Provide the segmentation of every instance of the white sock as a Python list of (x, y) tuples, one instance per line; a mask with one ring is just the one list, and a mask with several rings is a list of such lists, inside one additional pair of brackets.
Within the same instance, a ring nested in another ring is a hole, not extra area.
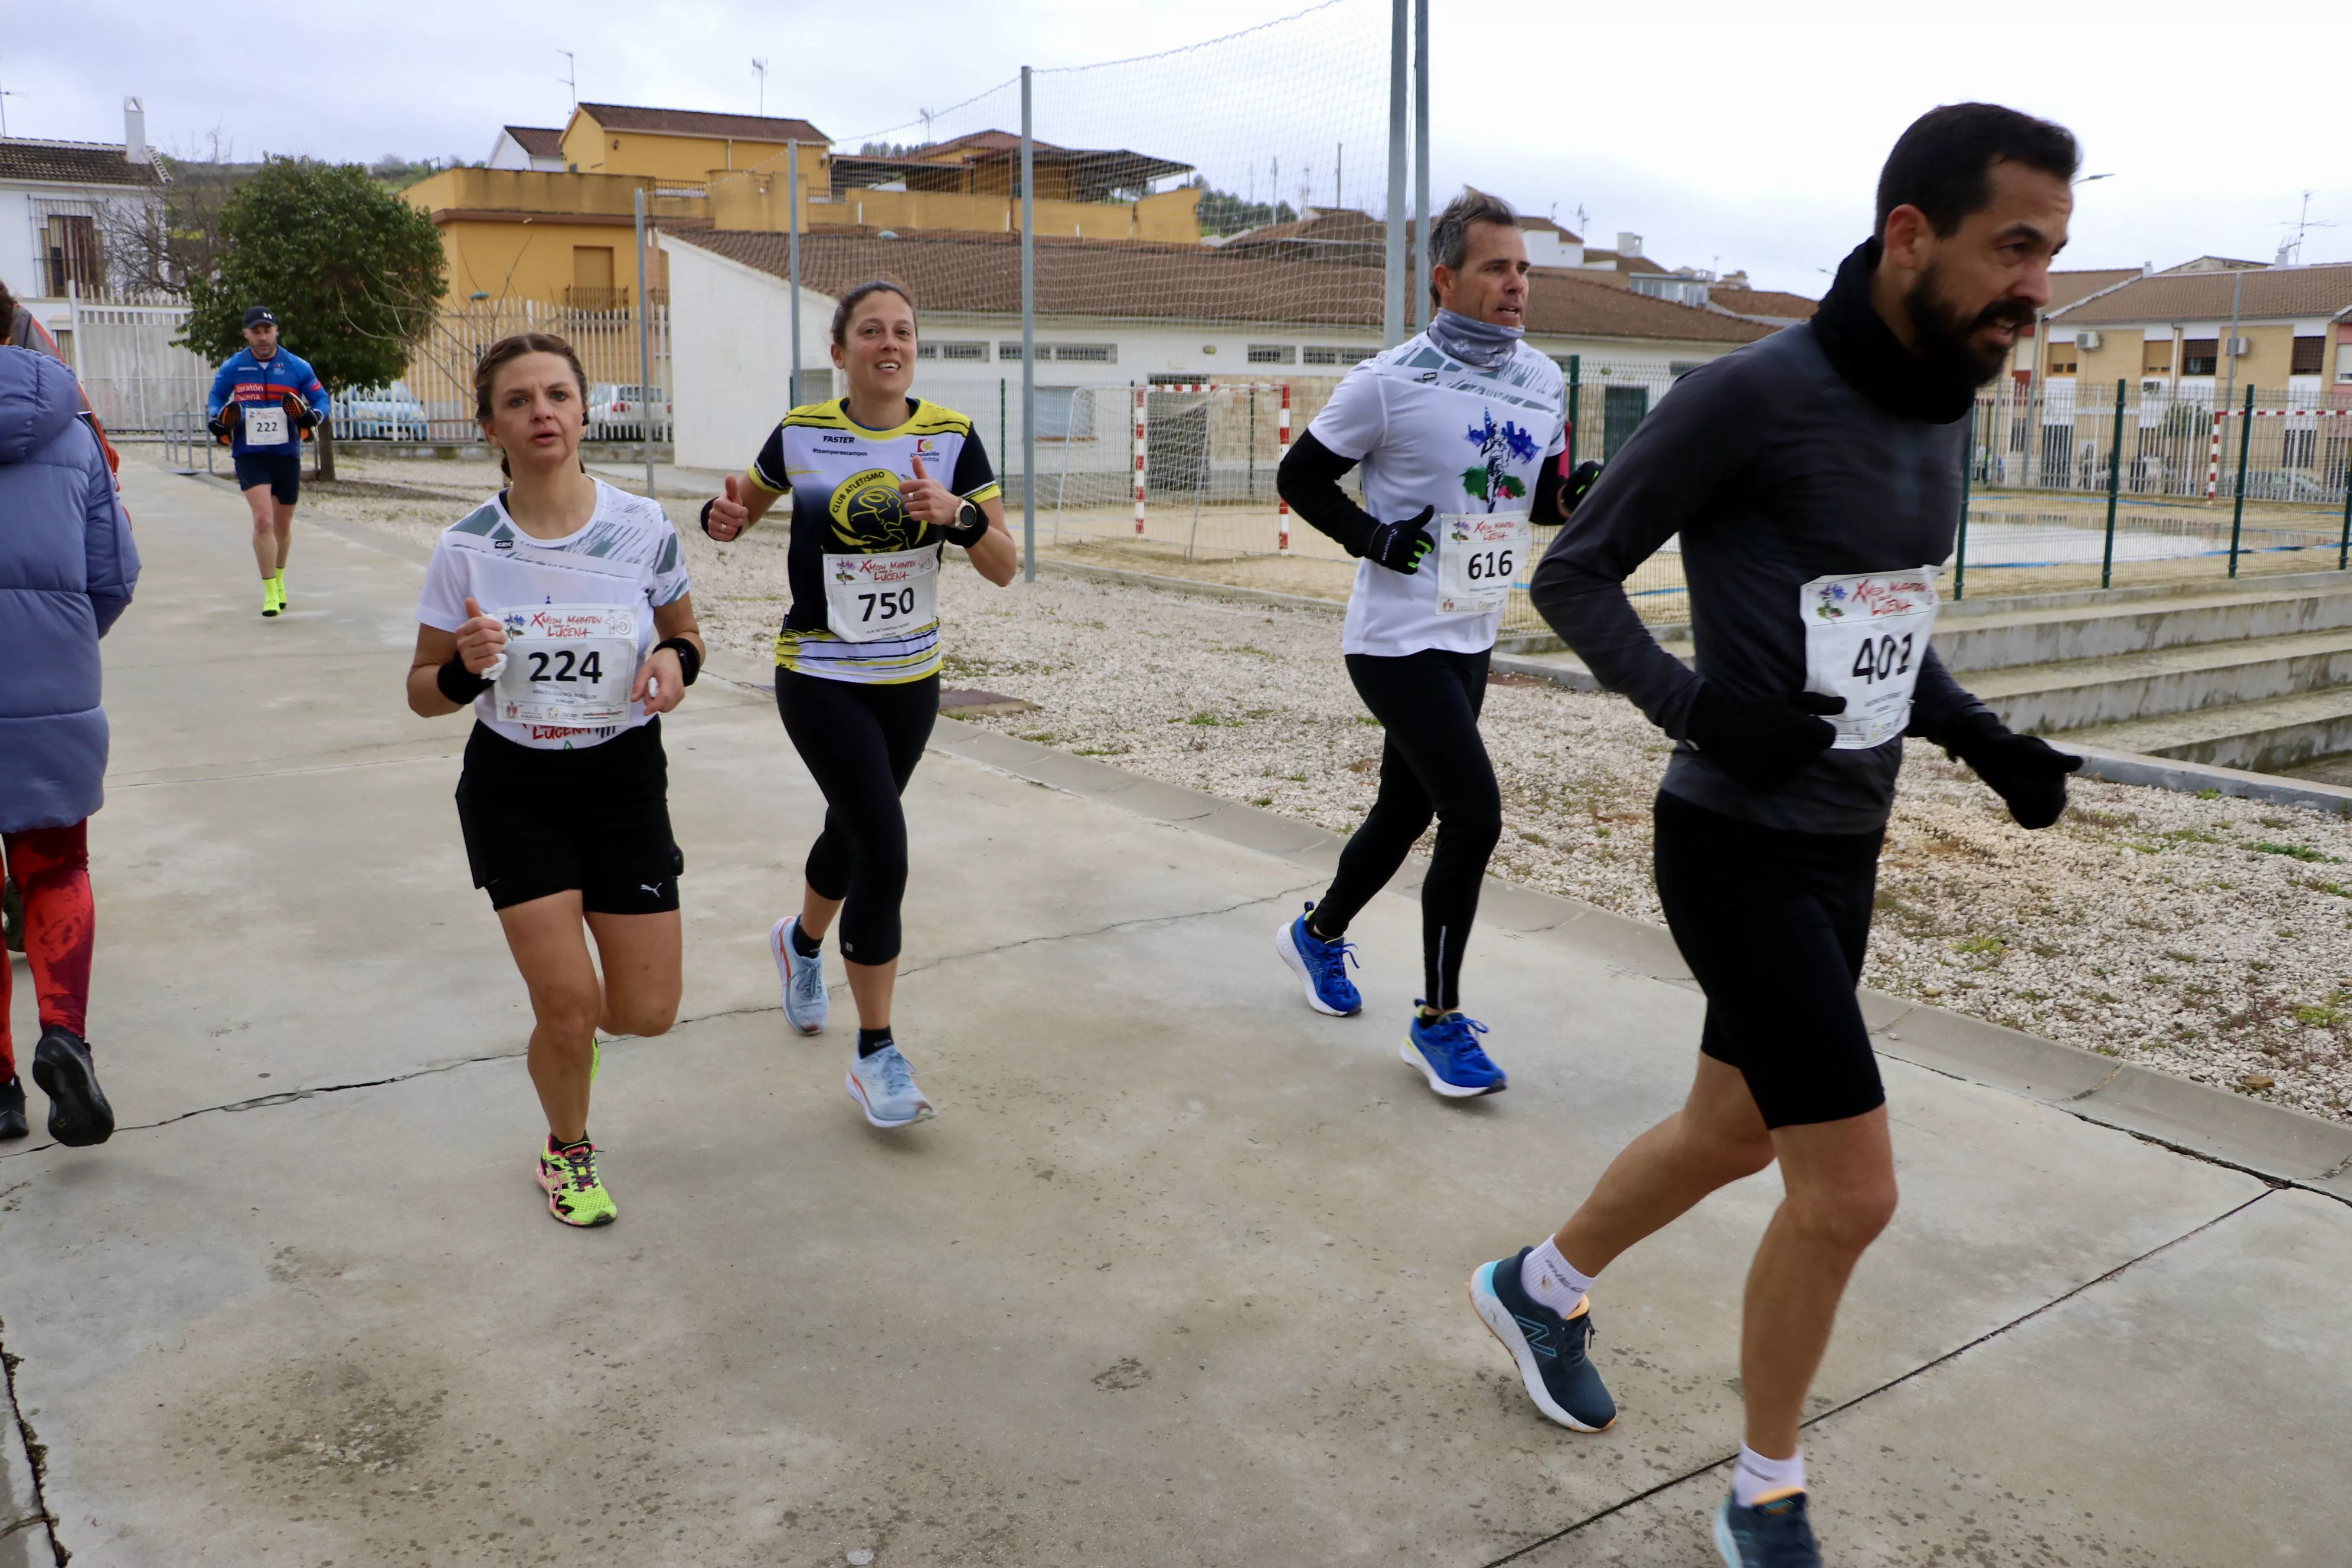
[(1594, 1283), (1593, 1278), (1579, 1272), (1566, 1261), (1553, 1239), (1549, 1238), (1528, 1254), (1521, 1265), (1521, 1286), (1533, 1300), (1565, 1317), (1572, 1313)]
[(1806, 1481), (1801, 1447), (1788, 1458), (1773, 1459), (1758, 1454), (1742, 1443), (1732, 1476), (1733, 1499), (1742, 1507), (1755, 1507), (1759, 1497), (1806, 1489)]

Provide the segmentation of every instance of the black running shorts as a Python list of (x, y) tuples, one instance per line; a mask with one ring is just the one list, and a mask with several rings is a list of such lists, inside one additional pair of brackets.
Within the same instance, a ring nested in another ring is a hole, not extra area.
[(1654, 871), (1670, 931), (1708, 1001), (1700, 1050), (1740, 1071), (1769, 1128), (1817, 1123), (1859, 1116), (1885, 1103), (1885, 1094), (1856, 993), (1866, 948), (1883, 831), (1853, 835), (1804, 834), (1764, 827), (1708, 810), (1662, 791), (1655, 801)]
[(233, 458), (236, 486), (242, 490), (267, 484), (277, 502), (289, 506), (298, 504), (301, 461), (299, 454), (239, 453)]
[(616, 915), (677, 911), (682, 858), (675, 844), (666, 804), (667, 764), (656, 719), (593, 746), (566, 751), (540, 750), (516, 744), (478, 722), (468, 740), (456, 799), (474, 884), (489, 894), (494, 909), (502, 910), (559, 892), (578, 890), (585, 910)]

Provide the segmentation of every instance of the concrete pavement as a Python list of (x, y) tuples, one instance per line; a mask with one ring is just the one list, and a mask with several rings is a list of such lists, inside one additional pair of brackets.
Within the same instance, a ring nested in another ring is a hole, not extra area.
[[(940, 1120), (896, 1135), (867, 1130), (843, 1091), (848, 1010), (814, 1043), (782, 1027), (763, 934), (790, 900), (822, 806), (755, 686), (707, 679), (667, 728), (687, 910), (688, 996), (676, 1032), (607, 1048), (593, 1121), (622, 1220), (593, 1234), (556, 1226), (529, 1179), (538, 1115), (520, 1059), (528, 1011), (488, 907), (467, 883), (450, 800), (465, 721), (418, 721), (400, 701), (419, 561), (373, 532), (300, 525), (289, 617), (258, 620), (236, 498), (131, 463), (124, 476), (147, 565), (139, 599), (107, 645), (116, 769), (92, 835), (101, 941), (90, 1030), (123, 1130), (96, 1151), (19, 1144), (0, 1158), (0, 1323), (19, 1425), (0, 1440), (0, 1564), (105, 1564), (843, 1563), (1202, 1563), (1363, 1562), (1696, 1564), (1736, 1439), (1738, 1277), (1779, 1188), (1771, 1173), (1727, 1191), (1614, 1267), (1596, 1297), (1600, 1355), (1625, 1415), (1610, 1434), (1580, 1438), (1539, 1421), (1462, 1293), (1470, 1268), (1548, 1231), (1625, 1138), (1674, 1106), (1688, 1077), (1701, 1005), (1659, 934), (1521, 892), (1493, 897), (1466, 977), (1513, 1089), (1469, 1105), (1437, 1102), (1396, 1056), (1419, 919), (1407, 897), (1384, 897), (1361, 920), (1366, 1016), (1311, 1016), (1268, 950), (1274, 927), (1320, 885), (1331, 846), (1315, 830), (948, 726), (908, 794), (915, 858), (898, 1028)], [(1906, 1205), (1855, 1278), (1807, 1443), (1832, 1563), (2319, 1564), (2352, 1560), (2352, 1501), (2341, 1481), (2352, 1407), (2352, 1208), (1952, 1073), (1953, 1020), (1895, 1016), (1888, 1076)]]

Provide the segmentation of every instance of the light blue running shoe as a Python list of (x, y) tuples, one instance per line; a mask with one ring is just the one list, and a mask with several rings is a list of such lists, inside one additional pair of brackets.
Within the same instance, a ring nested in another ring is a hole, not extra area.
[(802, 957), (792, 943), (798, 928), (798, 916), (789, 916), (776, 922), (771, 932), (771, 947), (780, 977), (782, 1009), (790, 1026), (803, 1035), (815, 1035), (824, 1028), (829, 1014), (829, 1002), (824, 979), (822, 956)]
[(917, 1087), (908, 1066), (894, 1043), (856, 1061), (845, 1082), (849, 1093), (859, 1105), (870, 1125), (886, 1130), (900, 1128), (934, 1116), (934, 1109)]
[(1423, 1017), (1419, 1002), (1401, 1053), (1403, 1060), (1423, 1072), (1433, 1092), (1447, 1098), (1470, 1098), (1500, 1091), (1507, 1087), (1507, 1076), (1490, 1060), (1475, 1037), (1488, 1033), (1486, 1026), (1456, 1010), (1431, 1018)]
[(1345, 972), (1348, 963), (1354, 960), (1354, 946), (1342, 939), (1324, 942), (1308, 931), (1307, 917), (1316, 906), (1309, 901), (1303, 913), (1276, 930), (1276, 947), (1278, 954), (1301, 980), (1308, 1005), (1318, 1012), (1335, 1016), (1353, 1016), (1361, 1010), (1360, 994)]

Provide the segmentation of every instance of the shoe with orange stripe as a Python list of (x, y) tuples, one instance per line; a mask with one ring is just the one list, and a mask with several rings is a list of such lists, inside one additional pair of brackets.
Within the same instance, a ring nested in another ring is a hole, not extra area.
[(1822, 1568), (1822, 1561), (1807, 1518), (1805, 1492), (1800, 1489), (1761, 1495), (1753, 1506), (1744, 1506), (1727, 1495), (1714, 1521), (1714, 1542), (1726, 1568)]

